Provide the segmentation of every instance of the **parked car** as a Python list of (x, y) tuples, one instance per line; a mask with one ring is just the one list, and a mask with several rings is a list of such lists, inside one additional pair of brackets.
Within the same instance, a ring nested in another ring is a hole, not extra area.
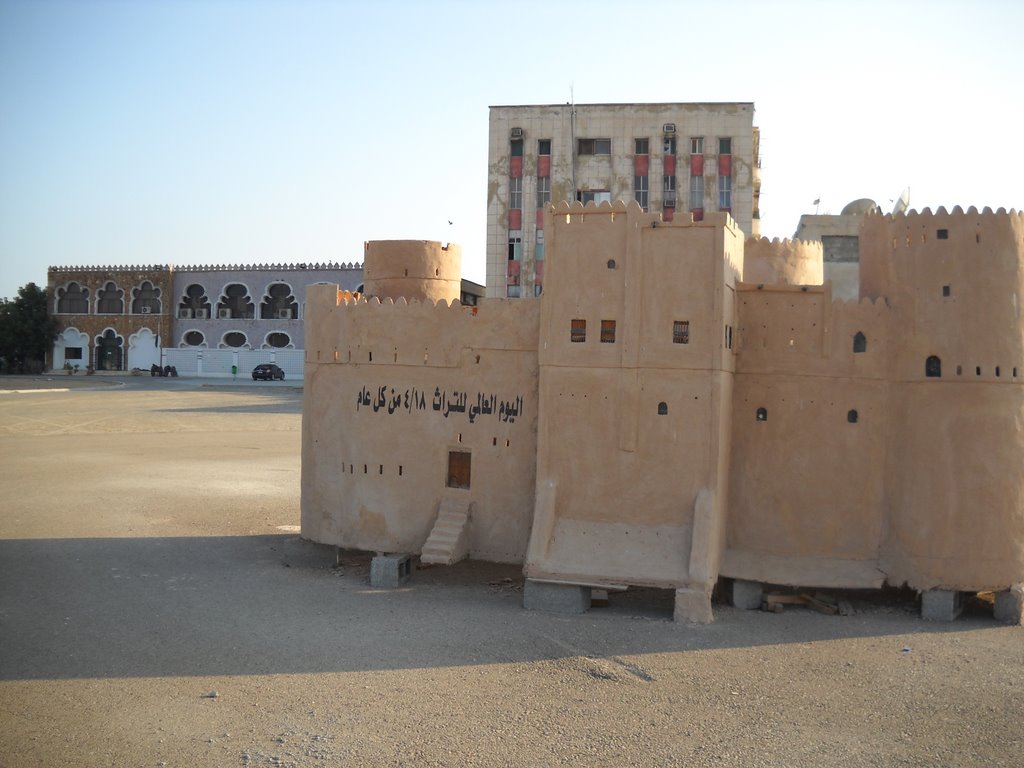
[(285, 376), (284, 372), (277, 364), (266, 363), (258, 365), (253, 369), (252, 374), (253, 380), (284, 380)]

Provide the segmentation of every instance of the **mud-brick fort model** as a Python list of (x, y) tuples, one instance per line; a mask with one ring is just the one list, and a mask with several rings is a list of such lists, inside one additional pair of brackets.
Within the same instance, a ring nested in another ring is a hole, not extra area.
[(545, 290), (538, 300), (489, 299), (472, 309), (452, 302), (460, 266), (457, 248), (417, 242), (368, 242), (364, 259), (367, 299), (326, 284), (308, 287), (301, 532), (311, 540), (384, 553), (418, 553), (425, 562), (453, 562), (463, 557), (524, 564), (526, 606), (585, 610), (593, 586), (649, 585), (676, 589), (676, 619), (711, 621), (711, 590), (721, 576), (731, 579), (737, 605), (758, 605), (760, 583), (844, 589), (906, 584), (923, 592), (924, 615), (952, 617), (960, 592), (996, 591), (996, 614), (1019, 623), (1024, 572), (1024, 215), (971, 210), (865, 216), (860, 229), (860, 301), (834, 301), (823, 277), (820, 242), (747, 240), (728, 213), (708, 213), (700, 222), (673, 220), (618, 202), (608, 205), (558, 204), (547, 209)]

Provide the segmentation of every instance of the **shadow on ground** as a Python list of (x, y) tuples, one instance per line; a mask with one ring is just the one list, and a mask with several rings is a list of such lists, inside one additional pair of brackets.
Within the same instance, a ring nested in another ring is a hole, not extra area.
[[(836, 617), (796, 611), (779, 616), (718, 607), (716, 624), (700, 627), (671, 622), (671, 591), (641, 590), (613, 596), (611, 605), (580, 616), (549, 615), (521, 609), (521, 568), (473, 562), (418, 571), (408, 585), (396, 590), (371, 589), (367, 582), (369, 555), (343, 552), (341, 567), (334, 567), (336, 550), (286, 535), (195, 538), (133, 538), (4, 540), (0, 549), (0, 680), (128, 677), (238, 675), (360, 671), (536, 661), (571, 656), (604, 657), (842, 639), (853, 637), (957, 632), (994, 626), (992, 619), (971, 618), (944, 625), (927, 624), (905, 610), (875, 611), (869, 616)], [(903, 643), (894, 639), (895, 653)]]

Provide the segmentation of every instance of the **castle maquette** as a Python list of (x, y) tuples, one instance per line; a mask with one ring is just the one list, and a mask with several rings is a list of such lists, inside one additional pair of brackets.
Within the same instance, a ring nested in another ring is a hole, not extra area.
[(821, 243), (745, 239), (727, 213), (708, 213), (702, 222), (674, 221), (619, 202), (599, 206), (562, 203), (549, 209), (544, 294), (533, 301), (490, 299), (475, 308), (444, 300), (460, 268), (457, 248), (422, 242), (366, 244), (366, 298), (326, 284), (308, 287), (303, 435), (302, 534), (316, 541), (373, 551), (419, 554), (425, 561), (451, 562), (463, 556), (524, 565), (527, 591), (637, 585), (675, 588), (677, 618), (711, 620), (711, 591), (719, 577), (778, 584), (862, 588), (904, 583), (918, 590), (1006, 591), (1024, 580), (1024, 217), (1017, 212), (961, 210), (865, 216), (860, 233), (860, 299), (838, 302), (822, 279)]

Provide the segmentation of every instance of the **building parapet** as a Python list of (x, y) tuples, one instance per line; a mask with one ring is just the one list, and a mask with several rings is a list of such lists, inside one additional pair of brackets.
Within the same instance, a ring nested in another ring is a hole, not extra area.
[(242, 264), (184, 265), (159, 265), (66, 265), (50, 266), (48, 271), (56, 273), (95, 272), (116, 272), (143, 271), (160, 272), (164, 271), (175, 272), (252, 271), (282, 271), (335, 270), (358, 269), (363, 265), (357, 262), (345, 263), (316, 263)]
[(226, 271), (282, 271), (335, 270), (358, 269), (363, 265), (357, 262), (345, 263), (318, 263), (310, 263), (240, 264), (190, 265), (173, 266), (172, 270), (178, 272), (203, 272)]
[(74, 266), (67, 265), (63, 266), (49, 266), (48, 271), (54, 273), (99, 272), (137, 272), (142, 271), (155, 272), (172, 271), (174, 268), (170, 265), (102, 265), (98, 266), (90, 265), (84, 265)]

